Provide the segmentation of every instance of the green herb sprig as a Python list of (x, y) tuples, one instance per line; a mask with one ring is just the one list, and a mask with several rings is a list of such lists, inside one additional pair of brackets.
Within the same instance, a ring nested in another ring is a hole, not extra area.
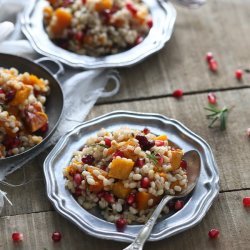
[(156, 165), (158, 162), (156, 155), (153, 153), (149, 154), (146, 154), (149, 159)]

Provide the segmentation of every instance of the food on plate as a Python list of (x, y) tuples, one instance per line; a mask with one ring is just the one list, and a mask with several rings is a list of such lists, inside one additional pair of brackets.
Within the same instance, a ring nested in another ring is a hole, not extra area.
[(48, 0), (49, 5), (44, 8), (44, 22), (46, 30), (51, 40), (61, 47), (76, 53), (97, 57), (105, 55), (114, 54), (128, 49), (142, 42), (148, 33), (153, 24), (148, 7), (140, 0)]
[(43, 137), (48, 128), (48, 117), (46, 113), (44, 105), (46, 101), (46, 97), (49, 92), (49, 84), (48, 80), (40, 78), (37, 76), (26, 72), (24, 73), (19, 73), (17, 69), (13, 68), (8, 69), (0, 67), (0, 157), (1, 159), (21, 153), (30, 148), (40, 143), (43, 139)]
[[(97, 206), (102, 210), (102, 214), (107, 221), (116, 222), (120, 219), (125, 219), (128, 224), (133, 223), (145, 223), (162, 197), (166, 194), (177, 194), (187, 188), (187, 183), (186, 162), (182, 159), (183, 155), (183, 150), (171, 147), (166, 135), (157, 136), (147, 129), (140, 130), (127, 128), (121, 128), (111, 132), (104, 129), (98, 132), (96, 136), (88, 138), (86, 143), (80, 151), (74, 152), (73, 157), (68, 166), (64, 168), (63, 173), (66, 180), (66, 186), (80, 204), (86, 209), (91, 209)], [(168, 207), (165, 207), (163, 212), (168, 213)]]

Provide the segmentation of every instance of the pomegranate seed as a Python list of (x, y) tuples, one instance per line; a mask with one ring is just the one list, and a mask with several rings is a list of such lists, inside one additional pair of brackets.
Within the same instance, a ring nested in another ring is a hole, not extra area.
[(154, 141), (150, 142), (145, 136), (137, 135), (136, 138), (139, 142), (139, 144), (141, 148), (141, 149), (145, 151), (150, 149), (151, 148), (155, 145)]
[(122, 158), (124, 157), (124, 153), (119, 150), (118, 150), (113, 154), (113, 158), (115, 158), (119, 156)]
[(141, 43), (144, 39), (144, 37), (140, 36), (138, 36), (135, 41), (136, 46), (137, 45)]
[(113, 196), (111, 196), (113, 195), (107, 192), (105, 192), (103, 198), (109, 203), (114, 203), (114, 201), (115, 201)]
[(78, 42), (82, 42), (84, 38), (84, 35), (82, 31), (80, 31), (75, 34), (75, 38)]
[(246, 207), (250, 207), (250, 197), (244, 197), (243, 200), (243, 205)]
[(105, 171), (107, 171), (107, 166), (102, 166), (99, 168)]
[(141, 187), (144, 188), (148, 188), (150, 185), (150, 181), (148, 177), (143, 177), (141, 181)]
[(144, 166), (145, 162), (145, 159), (142, 159), (138, 158), (135, 163), (135, 166), (141, 167)]
[(74, 175), (74, 183), (75, 181), (76, 185), (80, 186), (78, 185), (81, 185), (82, 179), (83, 179), (81, 174), (77, 173)]
[(7, 135), (8, 136), (5, 136), (3, 143), (3, 144), (6, 148), (8, 150), (18, 147), (21, 143), (20, 139), (17, 137), (11, 137)]
[(184, 160), (182, 160), (180, 164), (180, 167), (183, 169), (187, 169), (187, 162)]
[(125, 228), (127, 224), (127, 222), (124, 218), (120, 218), (116, 221), (116, 225), (117, 231), (121, 231), (120, 232), (124, 231)]
[(213, 93), (209, 93), (207, 97), (208, 98), (208, 102), (213, 105), (215, 105), (217, 103), (217, 99), (215, 94)]
[(103, 196), (104, 198), (105, 193), (106, 192), (102, 191), (98, 193), (97, 196), (100, 200)]
[(208, 63), (214, 58), (212, 52), (208, 52), (206, 55), (206, 60)]
[(14, 232), (12, 235), (12, 239), (14, 242), (18, 242), (23, 241), (23, 234), (19, 232)]
[(210, 71), (215, 72), (217, 72), (218, 68), (218, 64), (216, 60), (215, 59), (211, 59), (209, 62), (209, 67)]
[(153, 24), (153, 20), (150, 18), (147, 22), (148, 27), (151, 28), (152, 28)]
[(146, 135), (150, 133), (150, 130), (148, 128), (144, 128), (142, 132)]
[(237, 80), (241, 81), (243, 76), (243, 70), (239, 69), (235, 71), (235, 76)]
[(0, 89), (0, 94), (5, 94), (4, 90), (1, 88)]
[(156, 146), (164, 146), (165, 142), (164, 144), (164, 141), (156, 140), (155, 143)]
[(86, 156), (82, 158), (82, 162), (85, 164), (89, 164), (90, 165), (94, 163), (95, 159), (92, 155), (86, 155)]
[(183, 208), (184, 206), (184, 202), (182, 200), (178, 200), (176, 201), (174, 207), (176, 211), (177, 209), (177, 211)]
[(59, 242), (61, 240), (62, 236), (60, 232), (54, 232), (52, 235), (52, 240), (55, 242)]
[(176, 90), (172, 93), (173, 98), (174, 97), (177, 98), (181, 98), (183, 95), (183, 90), (179, 89), (178, 89)]
[(218, 229), (212, 229), (208, 232), (208, 236), (212, 239), (217, 238), (218, 237), (220, 232), (219, 231)]
[(135, 193), (133, 193), (129, 194), (129, 196), (127, 198), (127, 202), (130, 206), (131, 205), (135, 202), (135, 196), (136, 198)]
[(48, 131), (49, 126), (47, 122), (43, 127), (40, 128), (40, 132), (44, 133)]
[(109, 138), (105, 138), (104, 141), (105, 141), (105, 145), (108, 147), (111, 147), (111, 140)]
[(86, 1), (88, 0), (82, 0), (82, 4), (86, 4)]
[(6, 93), (6, 97), (5, 97), (7, 102), (9, 102), (14, 99), (16, 92), (13, 90), (11, 90)]
[(131, 3), (126, 3), (126, 8), (130, 11), (132, 15), (136, 15), (137, 14), (137, 10), (133, 4)]
[(82, 189), (81, 189), (77, 187), (76, 186), (74, 195), (77, 197), (81, 196), (82, 194)]
[(161, 165), (163, 164), (164, 160), (163, 156), (162, 156), (158, 154), (157, 153), (156, 157), (158, 161), (158, 164)]

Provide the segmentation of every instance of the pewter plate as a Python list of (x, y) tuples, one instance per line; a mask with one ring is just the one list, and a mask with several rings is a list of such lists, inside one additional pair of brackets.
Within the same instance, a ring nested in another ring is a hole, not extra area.
[(114, 55), (110, 55), (102, 57), (93, 57), (77, 54), (63, 49), (53, 43), (49, 38), (43, 26), (43, 9), (47, 4), (45, 0), (36, 0), (31, 2), (27, 9), (23, 12), (21, 20), (22, 24), (22, 30), (35, 50), (39, 53), (58, 60), (73, 67), (82, 67), (88, 69), (100, 68), (119, 67), (131, 66), (141, 61), (150, 55), (160, 50), (171, 37), (176, 16), (176, 12), (174, 7), (169, 1), (159, 0), (143, 0), (149, 8), (153, 19), (154, 24), (149, 33), (142, 43), (126, 51)]
[(194, 226), (200, 222), (212, 204), (219, 191), (219, 179), (217, 167), (210, 147), (205, 141), (182, 124), (177, 121), (158, 114), (137, 113), (125, 111), (117, 111), (102, 116), (86, 122), (78, 126), (61, 138), (46, 159), (44, 163), (44, 170), (48, 196), (58, 212), (78, 226), (80, 229), (93, 236), (105, 239), (120, 241), (131, 242), (143, 225), (127, 225), (125, 232), (117, 232), (114, 224), (104, 220), (97, 211), (91, 213), (80, 206), (70, 193), (65, 187), (65, 181), (62, 174), (63, 168), (67, 166), (71, 160), (73, 152), (80, 149), (85, 143), (87, 138), (96, 134), (101, 128), (105, 128), (110, 131), (126, 126), (138, 129), (149, 128), (153, 133), (158, 134), (166, 133), (170, 140), (186, 151), (195, 149), (199, 152), (201, 159), (201, 174), (197, 186), (191, 196), (182, 210), (168, 217), (163, 218), (157, 222), (149, 239), (151, 241), (156, 241), (171, 236), (188, 229)]

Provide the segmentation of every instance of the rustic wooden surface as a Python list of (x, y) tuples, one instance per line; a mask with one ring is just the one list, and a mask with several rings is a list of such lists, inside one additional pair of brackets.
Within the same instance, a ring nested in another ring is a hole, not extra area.
[[(241, 83), (234, 78), (234, 72), (237, 67), (250, 68), (248, 48), (250, 41), (250, 28), (249, 23), (250, 1), (242, 0), (209, 0), (207, 5), (197, 10), (188, 10), (177, 6), (178, 16), (173, 37), (164, 49), (144, 62), (132, 68), (120, 70), (123, 84), (120, 93), (112, 99), (102, 100), (89, 114), (88, 119), (116, 110), (131, 110), (141, 112), (153, 112), (177, 119), (203, 138), (211, 145), (219, 168), (220, 180), (220, 195), (200, 224), (189, 230), (173, 237), (154, 243), (147, 243), (145, 249), (238, 249), (250, 249), (249, 241), (250, 211), (242, 206), (242, 198), (250, 195), (250, 173), (249, 169), (250, 155), (250, 141), (245, 134), (246, 128), (250, 126), (249, 108), (250, 104), (250, 74), (245, 76)], [(125, 248), (126, 244), (116, 242), (101, 240), (88, 236), (58, 214), (47, 199), (42, 168), (44, 154), (10, 176), (7, 181), (14, 184), (19, 184), (25, 181), (29, 182), (14, 189), (0, 184), (0, 189), (7, 192), (9, 199), (13, 202), (13, 206), (6, 204), (0, 218), (0, 249), (21, 249), (25, 250), (42, 249), (63, 249), (67, 250), (90, 249), (96, 250), (103, 249), (113, 250)], [(209, 129), (204, 108), (207, 104), (207, 94), (211, 89), (215, 90), (220, 106), (233, 107), (228, 118), (228, 127), (226, 131), (222, 132), (217, 129)], [(208, 71), (203, 57), (207, 51), (213, 51), (219, 61), (219, 73), (215, 75)], [(21, 231), (24, 235), (24, 241), (20, 244), (12, 244), (11, 233), (16, 230)], [(207, 236), (208, 231), (214, 227), (220, 229), (221, 234), (218, 240), (210, 240)], [(62, 231), (63, 238), (60, 243), (54, 244), (51, 239), (51, 233), (56, 230)], [(171, 97), (171, 92), (177, 88), (182, 88), (186, 93), (180, 101)]]

